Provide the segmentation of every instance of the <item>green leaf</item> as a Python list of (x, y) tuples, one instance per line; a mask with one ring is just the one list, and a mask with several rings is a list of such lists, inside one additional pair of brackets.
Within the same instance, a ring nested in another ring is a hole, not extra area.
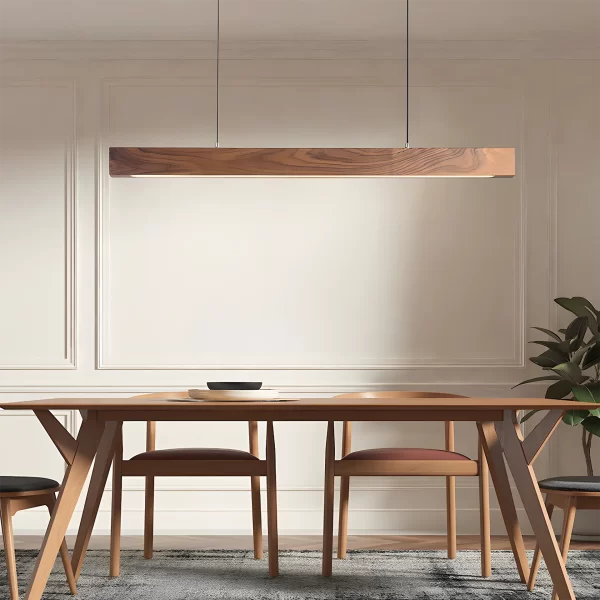
[(545, 333), (551, 337), (553, 337), (556, 341), (560, 342), (563, 340), (556, 333), (548, 329), (539, 327), (533, 327), (531, 328), (542, 332)]
[(543, 381), (560, 380), (561, 378), (557, 376), (540, 376), (542, 377), (538, 377), (526, 380), (519, 383), (512, 387), (511, 389), (513, 389), (522, 385), (534, 382)]
[(576, 426), (582, 423), (589, 415), (588, 411), (577, 411), (571, 410), (573, 411), (567, 411), (563, 417), (563, 422), (571, 426)]
[(584, 357), (593, 343), (594, 342), (582, 345), (577, 351), (573, 353), (569, 362), (572, 362), (580, 366), (583, 357)]
[(580, 302), (581, 304), (585, 306), (593, 313), (599, 316), (600, 316), (600, 313), (590, 301), (583, 297), (573, 297), (573, 300)]
[(565, 380), (560, 380), (549, 387), (546, 392), (545, 397), (549, 399), (562, 399), (570, 394), (573, 388), (573, 384), (569, 381)]
[(583, 362), (582, 367), (583, 370), (586, 370), (595, 365), (600, 363), (600, 343), (596, 343), (587, 353)]
[(548, 350), (543, 353), (537, 357), (530, 358), (530, 361), (539, 366), (546, 368), (556, 367), (558, 365), (564, 363), (568, 361), (568, 357), (561, 353), (554, 350)]
[(570, 345), (571, 343), (567, 340), (559, 342), (549, 341), (531, 341), (528, 343), (537, 344), (543, 346), (547, 348), (563, 354), (566, 358), (570, 350)]
[(600, 418), (597, 416), (588, 416), (582, 423), (585, 429), (594, 435), (600, 438)]
[(572, 390), (575, 398), (580, 402), (587, 402), (600, 403), (600, 384), (582, 385), (574, 386)]
[(582, 378), (581, 370), (578, 365), (569, 362), (565, 362), (554, 367), (551, 370), (558, 374), (560, 377), (572, 383), (577, 385), (581, 382)]
[(588, 321), (588, 325), (593, 334), (598, 331), (598, 320), (597, 313), (594, 308), (590, 309), (588, 305), (592, 306), (588, 301), (581, 297), (567, 298), (561, 298), (555, 298), (555, 302), (565, 309), (579, 317), (585, 317)]
[(586, 317), (578, 317), (569, 324), (565, 336), (566, 340), (571, 340), (569, 350), (573, 352), (580, 348), (586, 334), (588, 325), (588, 321)]
[(520, 423), (523, 423), (530, 419), (530, 418), (538, 412), (541, 412), (538, 410), (533, 410), (528, 413), (521, 418)]
[[(580, 402), (595, 402), (596, 404), (600, 404), (600, 384), (591, 384), (589, 385), (576, 385), (573, 389), (573, 397)], [(600, 417), (600, 408), (588, 411), (595, 417)]]

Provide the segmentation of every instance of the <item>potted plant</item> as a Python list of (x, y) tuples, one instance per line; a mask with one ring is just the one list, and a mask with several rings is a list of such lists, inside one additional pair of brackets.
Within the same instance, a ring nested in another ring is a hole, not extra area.
[[(600, 438), (600, 313), (591, 302), (582, 297), (562, 298), (555, 299), (556, 304), (577, 316), (567, 327), (556, 332), (538, 327), (533, 328), (546, 334), (550, 339), (545, 341), (532, 341), (546, 349), (540, 354), (529, 359), (546, 371), (546, 375), (521, 382), (516, 387), (528, 383), (543, 381), (551, 381), (544, 397), (553, 399), (571, 399), (575, 402), (595, 402), (599, 404), (599, 408), (591, 411), (574, 409), (565, 413), (563, 420), (568, 425), (581, 427), (582, 433), (581, 442), (588, 476), (594, 476), (594, 465), (592, 457), (592, 446), (595, 436)], [(579, 525), (581, 519), (592, 518), (596, 520), (594, 525), (578, 527), (580, 535), (587, 536), (590, 531), (596, 534), (600, 526), (600, 515), (589, 514), (597, 511), (582, 511), (577, 520)], [(521, 422), (528, 420), (536, 411), (531, 411), (522, 418)]]

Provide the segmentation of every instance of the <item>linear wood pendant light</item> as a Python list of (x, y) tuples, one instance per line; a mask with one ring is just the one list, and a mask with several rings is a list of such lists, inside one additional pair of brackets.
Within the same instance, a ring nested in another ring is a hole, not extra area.
[(229, 148), (122, 148), (114, 147), (109, 150), (110, 175), (118, 177), (169, 176), (248, 176), (373, 177), (514, 177), (514, 149), (508, 148)]
[(449, 177), (515, 177), (515, 148), (410, 148), (408, 135), (409, 115), (409, 0), (406, 5), (406, 142), (404, 148), (220, 148), (219, 143), (220, 35), (220, 0), (217, 1), (217, 39), (216, 122), (217, 141), (214, 148), (110, 147), (109, 152), (109, 172), (112, 177)]

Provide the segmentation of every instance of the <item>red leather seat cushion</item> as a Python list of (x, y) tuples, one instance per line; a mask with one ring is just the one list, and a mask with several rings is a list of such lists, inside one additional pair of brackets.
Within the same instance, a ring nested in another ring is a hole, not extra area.
[(458, 453), (442, 450), (414, 448), (380, 448), (376, 449), (370, 449), (351, 452), (341, 460), (448, 460), (452, 461), (465, 460), (472, 460), (467, 457)]
[(232, 449), (208, 448), (178, 448), (176, 449), (167, 449), (145, 452), (135, 456), (130, 460), (260, 460), (248, 452)]

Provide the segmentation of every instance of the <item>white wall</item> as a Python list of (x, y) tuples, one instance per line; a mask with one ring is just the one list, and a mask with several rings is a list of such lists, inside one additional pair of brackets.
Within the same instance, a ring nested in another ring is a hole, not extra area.
[[(580, 50), (478, 43), (437, 42), (420, 46), (411, 67), (411, 146), (516, 146), (518, 175), (514, 180), (289, 180), (109, 179), (106, 149), (111, 145), (213, 145), (215, 137), (214, 70), (209, 43), (5, 43), (0, 56), (0, 397), (3, 401), (58, 396), (125, 396), (140, 392), (201, 386), (206, 380), (259, 379), (292, 395), (330, 395), (339, 391), (398, 388), (449, 391), (482, 397), (511, 395), (510, 386), (536, 372), (527, 364), (529, 325), (557, 326), (557, 315), (551, 301), (556, 295), (587, 295), (599, 304), (600, 135), (600, 81), (597, 54)], [(234, 46), (222, 66), (222, 146), (396, 146), (404, 143), (403, 63), (397, 53), (383, 60), (376, 44), (269, 43), (257, 41)], [(355, 478), (349, 526), (352, 532), (440, 533), (445, 528), (444, 480)], [(248, 483), (239, 479), (161, 479), (157, 499), (158, 532), (250, 532)], [(277, 424), (281, 532), (319, 532), (321, 523), (324, 424)], [(8, 411), (0, 416), (0, 472), (61, 476), (62, 464), (34, 417)], [(160, 424), (158, 446), (212, 445), (246, 447), (245, 425)], [(395, 444), (442, 447), (442, 426), (370, 423), (356, 426), (355, 447)], [(563, 430), (536, 465), (539, 474), (582, 471), (577, 433)], [(464, 534), (477, 532), (477, 481), (466, 478), (458, 482), (459, 528)], [(141, 532), (143, 496), (141, 479), (126, 481), (124, 530)], [(47, 521), (43, 512), (30, 511), (16, 517), (16, 531), (40, 531)], [(126, 455), (143, 450), (143, 427), (126, 426)], [(459, 425), (458, 451), (476, 454), (473, 425)], [(60, 418), (75, 433), (80, 417), (66, 411)], [(97, 530), (108, 530), (108, 503), (103, 503)], [(494, 532), (502, 533), (498, 510), (493, 511)], [(537, 396), (539, 388), (519, 392)]]

